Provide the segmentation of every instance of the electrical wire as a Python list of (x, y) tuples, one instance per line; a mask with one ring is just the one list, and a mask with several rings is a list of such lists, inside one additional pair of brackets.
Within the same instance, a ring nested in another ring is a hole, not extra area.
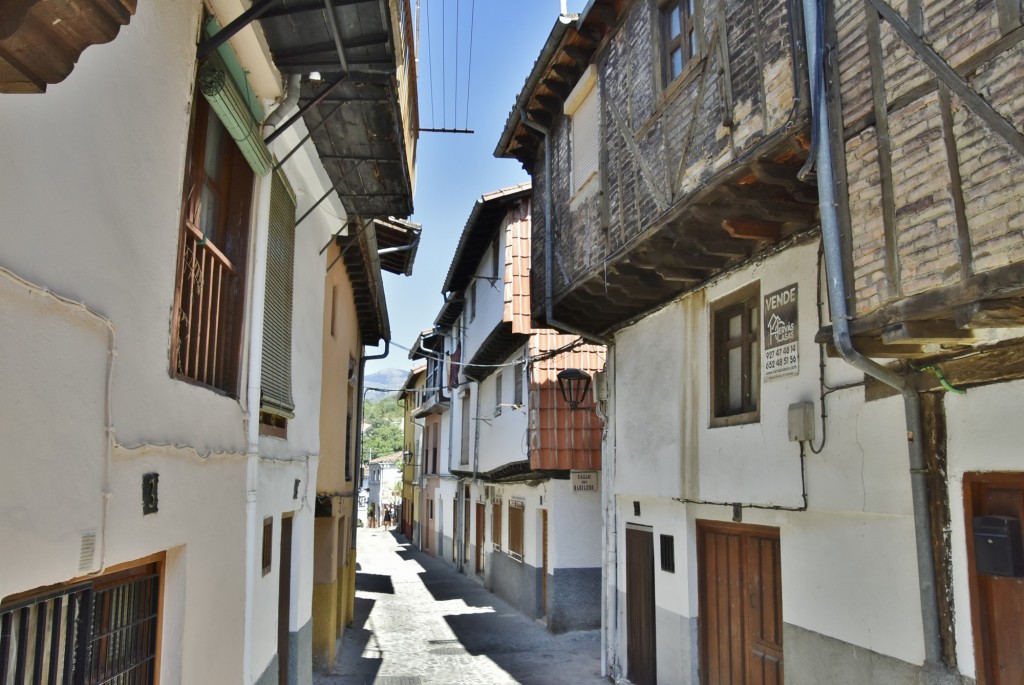
[(446, 32), (446, 21), (445, 12), (446, 0), (442, 0), (442, 39), (441, 43), (442, 57), (442, 128), (446, 127), (446, 110), (447, 106), (446, 93), (446, 42), (445, 38)]
[[(558, 348), (533, 356), (526, 356), (525, 363), (529, 364), (540, 361), (545, 361), (583, 345), (587, 344), (581, 337)], [(514, 361), (497, 364), (473, 364), (465, 363), (466, 366), (471, 366), (475, 368), (488, 368), (497, 369), (513, 367), (524, 363), (524, 359), (519, 359)], [(437, 354), (422, 353), (421, 350), (417, 350), (422, 354), (423, 358), (439, 362), (445, 362), (445, 356)], [(413, 351), (412, 349), (395, 342), (391, 341), (391, 345), (405, 351)]]
[(469, 129), (469, 108), (471, 92), (471, 80), (472, 68), (474, 27), (475, 21), (475, 0), (472, 0), (471, 7), (469, 50), (467, 73), (466, 113), (465, 118), (464, 128)]
[(459, 0), (455, 0), (455, 78), (453, 102), (454, 126), (457, 126), (458, 94), (458, 86), (459, 80), (458, 76), (459, 50), (460, 7)]
[(424, 0), (424, 6), (426, 9), (426, 19), (425, 21), (427, 30), (428, 54), (428, 86), (431, 114), (431, 126), (436, 126), (436, 113), (433, 95), (434, 83), (432, 74), (433, 56), (433, 51), (430, 27), (430, 12), (427, 0)]

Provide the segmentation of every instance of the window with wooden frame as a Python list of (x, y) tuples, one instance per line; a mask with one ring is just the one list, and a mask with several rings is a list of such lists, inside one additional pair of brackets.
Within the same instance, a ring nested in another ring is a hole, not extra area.
[(245, 289), (246, 256), (248, 251), (250, 214), (254, 175), (243, 155), (204, 97), (196, 93), (182, 201), (182, 220), (178, 251), (178, 266), (172, 330), (172, 372), (176, 377), (209, 387), (234, 397), (238, 396)]
[(665, 82), (667, 86), (682, 74), (687, 64), (699, 54), (697, 24), (697, 0), (666, 0), (660, 7)]
[(270, 573), (272, 566), (273, 534), (273, 517), (264, 517), (263, 522), (262, 549), (262, 575), (265, 576)]
[(524, 547), (524, 518), (525, 506), (523, 500), (510, 500), (508, 504), (508, 556), (518, 561), (524, 561), (523, 551)]
[(755, 422), (759, 420), (760, 348), (759, 343), (760, 317), (759, 302), (759, 283), (753, 283), (711, 305), (712, 392), (711, 405), (712, 410), (711, 423), (713, 427)]
[(581, 190), (598, 174), (601, 143), (600, 126), (600, 107), (595, 66), (591, 64), (587, 68), (567, 98), (564, 107), (564, 113), (569, 117), (570, 139), (570, 186), (573, 196)]
[(499, 552), (502, 548), (502, 497), (495, 497), (492, 502), (492, 540), (493, 548)]

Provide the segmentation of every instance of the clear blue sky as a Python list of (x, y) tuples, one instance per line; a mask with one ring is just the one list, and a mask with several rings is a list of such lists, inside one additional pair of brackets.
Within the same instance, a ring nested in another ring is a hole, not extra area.
[[(421, 133), (418, 146), (413, 220), (424, 226), (412, 277), (383, 274), (393, 342), (410, 348), (420, 330), (431, 326), (443, 302), (441, 289), (460, 235), (475, 201), (484, 193), (530, 180), (516, 159), (495, 159), (493, 153), (512, 107), (560, 12), (560, 0), (446, 0), (420, 0), (419, 98), (421, 127), (471, 128), (475, 134)], [(387, 359), (366, 362), (367, 374), (389, 368), (412, 368), (407, 351), (393, 345)], [(474, 24), (469, 93), (468, 126), (466, 116), (467, 72), (469, 68), (469, 19), (472, 10)], [(456, 7), (459, 13), (458, 73), (456, 102), (455, 31)], [(569, 0), (568, 11), (580, 12), (585, 4), (584, 0)], [(442, 80), (442, 8), (444, 12), (445, 76)], [(443, 116), (441, 100), (447, 105)], [(370, 355), (380, 350), (367, 349)]]

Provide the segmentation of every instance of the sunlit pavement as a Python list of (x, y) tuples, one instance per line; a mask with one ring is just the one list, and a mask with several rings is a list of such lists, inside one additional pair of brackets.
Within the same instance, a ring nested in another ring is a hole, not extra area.
[(336, 673), (314, 675), (314, 685), (466, 685), (519, 683), (536, 685), (610, 683), (600, 677), (599, 630), (550, 635), (541, 624), (527, 618), (474, 581), (455, 572), (451, 567), (417, 550), (393, 530), (359, 528), (358, 539), (359, 568), (354, 622), (346, 631)]

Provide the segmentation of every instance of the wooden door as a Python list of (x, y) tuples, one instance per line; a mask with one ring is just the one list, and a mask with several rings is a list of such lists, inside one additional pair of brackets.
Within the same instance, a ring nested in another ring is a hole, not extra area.
[(286, 685), (291, 682), (288, 671), (289, 659), (289, 624), (291, 579), (292, 535), (292, 517), (282, 517), (281, 526), (279, 573), (278, 640), (278, 665), (279, 673), (278, 682), (282, 685)]
[(1024, 473), (969, 473), (964, 475), (965, 515), (971, 607), (978, 685), (993, 685), (1018, 684), (1024, 682), (1024, 578), (990, 575), (977, 572), (972, 520), (977, 516), (1010, 516), (1024, 521)]
[(475, 572), (482, 575), (484, 568), (483, 564), (484, 534), (485, 504), (481, 502), (476, 503), (476, 516), (475, 541), (476, 545), (475, 556)]
[(626, 601), (627, 623), (627, 676), (634, 685), (656, 685), (657, 677), (653, 532), (650, 528), (626, 526)]
[(779, 529), (756, 526), (698, 521), (698, 557), (701, 681), (703, 685), (781, 685), (783, 681), (782, 621)]
[(540, 604), (540, 612), (541, 616), (547, 616), (548, 577), (549, 569), (548, 542), (548, 510), (540, 510), (541, 516), (542, 567), (542, 578)]

